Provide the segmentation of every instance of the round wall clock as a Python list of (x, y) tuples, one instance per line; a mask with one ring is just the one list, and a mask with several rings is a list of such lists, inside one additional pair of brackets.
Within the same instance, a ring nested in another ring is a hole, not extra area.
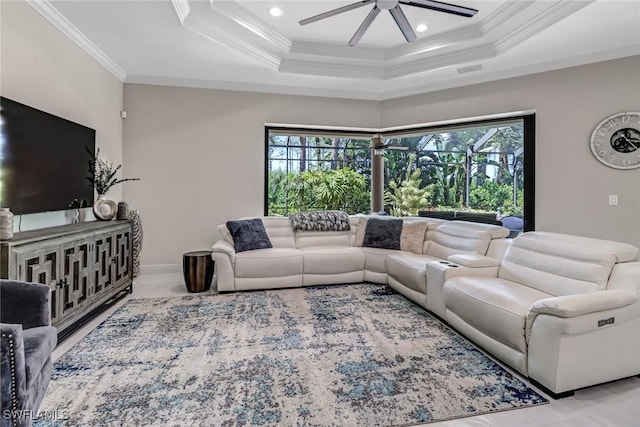
[(618, 169), (632, 169), (640, 167), (640, 112), (622, 112), (610, 116), (601, 121), (595, 128), (591, 135), (590, 144), (593, 155), (602, 163), (610, 167)]

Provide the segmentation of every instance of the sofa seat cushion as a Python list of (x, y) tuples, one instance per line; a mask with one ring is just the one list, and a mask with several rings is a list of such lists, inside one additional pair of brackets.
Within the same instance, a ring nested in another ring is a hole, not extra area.
[(389, 275), (405, 286), (415, 291), (426, 294), (426, 266), (427, 262), (441, 260), (438, 258), (427, 255), (421, 255), (403, 252), (390, 254), (386, 257), (386, 270)]
[(303, 265), (305, 274), (331, 274), (346, 273), (356, 271), (363, 271), (365, 262), (365, 256), (362, 248), (350, 246), (320, 246), (316, 247), (307, 247), (302, 249), (304, 260)]
[(241, 278), (283, 277), (302, 274), (303, 262), (303, 255), (301, 250), (288, 248), (270, 248), (243, 252), (236, 254), (235, 263), (235, 276)]
[(50, 357), (57, 344), (57, 331), (55, 327), (49, 326), (43, 326), (41, 327), (36, 327), (23, 330), (26, 379), (27, 383), (27, 389), (31, 389), (35, 382), (39, 377), (40, 373)]
[(451, 311), (462, 320), (479, 331), (504, 344), (523, 353), (527, 352), (527, 345), (525, 336), (527, 315), (529, 308), (534, 302), (552, 296), (539, 290), (506, 280), (488, 277), (480, 277), (462, 276), (449, 279), (444, 286), (444, 302), (447, 314)]
[(362, 249), (365, 255), (365, 270), (368, 271), (378, 273), (387, 273), (385, 262), (386, 264), (386, 259), (389, 254), (403, 253), (398, 250), (387, 249), (373, 248), (363, 247)]

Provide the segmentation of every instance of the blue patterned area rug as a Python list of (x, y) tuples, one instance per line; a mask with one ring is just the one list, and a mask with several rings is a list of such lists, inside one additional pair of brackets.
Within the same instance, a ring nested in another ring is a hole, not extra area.
[(63, 412), (69, 419), (65, 423), (41, 421), (35, 425), (206, 426), (398, 426), (419, 424), (543, 404), (548, 401), (419, 307), (382, 285), (363, 284), (341, 286), (133, 300), (128, 302), (58, 360), (41, 410)]

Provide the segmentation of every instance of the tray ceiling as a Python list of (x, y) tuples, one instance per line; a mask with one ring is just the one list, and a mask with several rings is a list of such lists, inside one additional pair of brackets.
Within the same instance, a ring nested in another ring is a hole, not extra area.
[[(299, 26), (298, 21), (355, 1), (291, 0), (234, 1), (208, 0), (137, 1), (133, 0), (87, 1), (27, 1), (121, 79), (126, 82), (382, 100), (621, 57), (640, 54), (640, 1), (578, 0), (493, 1), (463, 0), (454, 3), (480, 10), (472, 19), (408, 6), (401, 6), (414, 29), (419, 23), (429, 26), (414, 43), (406, 43), (389, 13), (380, 14), (355, 48), (346, 44), (370, 10), (370, 5), (304, 26)], [(284, 14), (274, 18), (267, 11), (272, 6), (280, 7)]]

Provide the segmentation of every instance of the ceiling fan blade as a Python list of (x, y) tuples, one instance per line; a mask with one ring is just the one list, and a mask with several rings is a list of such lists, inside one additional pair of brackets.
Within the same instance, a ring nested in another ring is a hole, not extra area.
[(410, 6), (419, 7), (442, 12), (453, 14), (466, 17), (473, 17), (479, 10), (433, 0), (399, 0), (399, 3), (405, 4)]
[(380, 13), (381, 9), (376, 6), (374, 7), (365, 19), (357, 30), (352, 38), (349, 42), (349, 46), (355, 46), (360, 40), (369, 27), (378, 15)]
[(404, 151), (409, 150), (409, 147), (405, 146), (386, 146), (385, 149), (390, 150), (400, 151)]
[(365, 6), (369, 4), (374, 3), (375, 0), (363, 0), (343, 7), (341, 7), (333, 10), (299, 21), (299, 25), (304, 25), (318, 21), (327, 18), (358, 8)]
[(405, 38), (407, 42), (413, 42), (417, 37), (410, 24), (406, 16), (398, 4), (396, 6), (390, 9), (389, 10), (395, 21)]

